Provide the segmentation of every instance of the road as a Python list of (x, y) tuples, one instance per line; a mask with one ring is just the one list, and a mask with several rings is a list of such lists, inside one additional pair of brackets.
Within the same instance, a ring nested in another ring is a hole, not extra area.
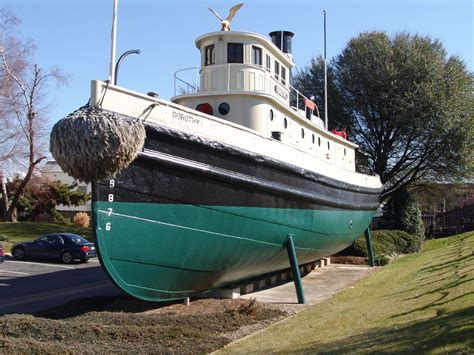
[(116, 295), (123, 294), (108, 278), (96, 258), (90, 259), (88, 263), (77, 263), (66, 265), (60, 263), (31, 260), (25, 261), (17, 261), (7, 257), (6, 261), (0, 265), (0, 315), (12, 313), (28, 313), (35, 312), (63, 304), (74, 299), (99, 295)]

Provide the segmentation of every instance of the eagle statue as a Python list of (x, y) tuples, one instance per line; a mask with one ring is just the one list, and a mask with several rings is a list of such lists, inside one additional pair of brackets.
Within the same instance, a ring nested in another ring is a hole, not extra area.
[(243, 5), (243, 3), (239, 3), (231, 8), (228, 17), (224, 19), (217, 13), (212, 9), (210, 7), (209, 9), (221, 22), (221, 31), (231, 31), (230, 26), (232, 19), (236, 13)]

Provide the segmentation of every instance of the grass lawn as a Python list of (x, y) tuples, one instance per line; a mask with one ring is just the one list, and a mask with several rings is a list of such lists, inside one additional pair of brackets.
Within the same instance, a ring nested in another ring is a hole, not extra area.
[(453, 237), (425, 242), (422, 252), (405, 256), (384, 267), (378, 272), (356, 284), (354, 288), (347, 289), (327, 301), (311, 307), (294, 316), (249, 337), (231, 344), (223, 351), (235, 353), (301, 352), (308, 353), (447, 353), (474, 353), (474, 231)]
[(84, 228), (73, 225), (69, 226), (51, 223), (31, 222), (18, 222), (14, 223), (6, 222), (0, 222), (0, 236), (6, 237), (9, 241), (6, 245), (6, 252), (9, 252), (13, 243), (33, 240), (45, 234), (59, 232), (65, 232), (77, 234), (85, 236), (88, 240), (93, 241), (92, 232), (91, 228)]

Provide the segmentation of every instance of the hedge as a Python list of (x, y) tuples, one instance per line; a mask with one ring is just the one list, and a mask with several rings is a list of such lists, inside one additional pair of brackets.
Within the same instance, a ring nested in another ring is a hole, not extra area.
[[(372, 232), (372, 244), (375, 259), (379, 259), (381, 264), (387, 263), (386, 259), (400, 254), (407, 254), (420, 251), (423, 240), (422, 236), (410, 234), (406, 232), (397, 230), (378, 230)], [(361, 237), (353, 244), (352, 249), (356, 255), (367, 257), (368, 255), (365, 237)]]

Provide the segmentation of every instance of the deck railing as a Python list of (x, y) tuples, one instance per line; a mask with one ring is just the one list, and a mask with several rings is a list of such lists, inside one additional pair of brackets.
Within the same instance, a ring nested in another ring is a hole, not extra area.
[[(224, 91), (232, 91), (237, 89), (233, 89), (231, 71), (238, 69), (245, 68), (260, 71), (264, 76), (264, 84), (262, 90), (253, 90), (263, 92), (278, 97), (272, 89), (275, 84), (283, 92), (288, 92), (289, 96), (286, 101), (289, 106), (301, 116), (306, 117), (306, 101), (312, 101), (291, 85), (284, 85), (281, 83), (280, 76), (269, 71), (266, 67), (259, 65), (244, 64), (238, 63), (227, 63), (229, 64), (213, 65), (202, 67), (196, 67), (186, 68), (179, 70), (174, 73), (174, 95), (194, 94), (202, 92), (200, 84), (201, 73), (205, 69), (216, 69), (227, 68), (227, 76)], [(315, 110), (314, 114), (319, 118), (319, 109), (315, 103)], [(286, 81), (290, 79), (286, 78)]]

